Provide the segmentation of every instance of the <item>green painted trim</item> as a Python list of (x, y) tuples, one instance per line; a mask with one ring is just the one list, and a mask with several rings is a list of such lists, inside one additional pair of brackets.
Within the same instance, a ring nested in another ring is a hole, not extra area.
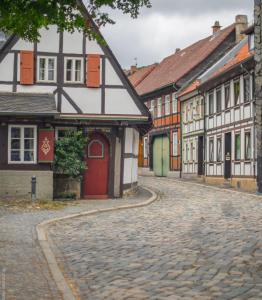
[(45, 129), (43, 128), (39, 128), (39, 131), (54, 131), (54, 129), (50, 128)]
[(59, 119), (78, 120), (91, 120), (108, 121), (130, 121), (128, 122), (137, 121), (148, 122), (148, 119), (141, 118), (133, 118), (129, 119), (125, 117), (121, 118), (109, 118), (107, 119), (99, 117), (80, 117), (62, 116), (61, 118), (61, 115)]

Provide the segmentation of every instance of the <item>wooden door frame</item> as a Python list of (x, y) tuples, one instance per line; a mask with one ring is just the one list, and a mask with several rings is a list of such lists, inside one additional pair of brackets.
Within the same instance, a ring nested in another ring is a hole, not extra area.
[[(108, 188), (107, 186), (108, 194), (108, 198), (113, 198), (115, 197), (114, 192), (114, 181), (115, 161), (115, 148), (117, 132), (117, 128), (111, 128), (111, 132), (103, 132), (102, 130), (96, 129), (94, 131), (85, 133), (88, 139), (92, 134), (96, 133), (101, 135), (105, 137), (108, 143), (109, 151), (109, 158), (108, 169), (109, 167), (108, 174)], [(81, 198), (84, 198), (84, 180), (85, 179), (81, 180)], [(91, 140), (88, 140), (86, 147), (86, 149), (88, 145), (90, 141)], [(120, 179), (120, 192), (121, 190), (121, 177)], [(121, 169), (120, 172), (121, 174)]]

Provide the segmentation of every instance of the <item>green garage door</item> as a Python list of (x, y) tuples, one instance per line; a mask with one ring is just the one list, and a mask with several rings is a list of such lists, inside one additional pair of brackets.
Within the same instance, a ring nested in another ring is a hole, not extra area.
[(153, 146), (153, 169), (156, 177), (157, 176), (163, 177), (167, 176), (167, 174), (169, 170), (169, 141), (168, 137), (164, 136), (159, 136), (154, 139)]

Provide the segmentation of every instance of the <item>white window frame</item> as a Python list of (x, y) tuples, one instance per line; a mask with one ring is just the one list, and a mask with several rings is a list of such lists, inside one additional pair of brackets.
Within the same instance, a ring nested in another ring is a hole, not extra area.
[(173, 114), (176, 113), (178, 113), (178, 100), (175, 93), (173, 93), (172, 96), (172, 110)]
[(148, 158), (148, 153), (149, 155), (148, 150), (148, 137), (144, 137), (143, 142), (143, 158), (146, 159)]
[(62, 130), (61, 131), (71, 130), (75, 130), (78, 128), (74, 127), (56, 127), (55, 130), (55, 139), (58, 140), (59, 136), (58, 135), (58, 131)]
[[(36, 164), (37, 162), (37, 126), (35, 125), (9, 125), (8, 130), (8, 164)], [(24, 129), (26, 128), (33, 128), (34, 130), (34, 149), (33, 147), (34, 155), (34, 160), (32, 161), (24, 161)], [(11, 132), (12, 128), (20, 128), (21, 132), (20, 140), (21, 142), (19, 152), (20, 150), (20, 156), (21, 160), (19, 161), (11, 161)]]
[[(53, 56), (37, 56), (37, 82), (56, 82), (57, 80), (57, 58)], [(52, 80), (48, 80), (48, 59), (53, 59), (54, 61), (54, 79)], [(40, 79), (40, 59), (44, 59), (46, 60), (45, 65), (45, 73), (44, 75), (45, 79)]]
[[(172, 144), (173, 147), (172, 152), (173, 156), (178, 156), (178, 147), (179, 143), (178, 138), (178, 132), (176, 131), (173, 132), (173, 137), (171, 138), (173, 138), (172, 142), (173, 146)], [(175, 142), (176, 140), (176, 144)]]
[[(84, 66), (83, 62), (83, 58), (81, 57), (65, 57), (64, 60), (64, 80), (67, 84), (68, 83), (74, 84), (83, 83), (83, 66)], [(75, 61), (80, 60), (81, 62), (80, 79), (80, 81), (70, 80), (68, 80), (66, 79), (67, 75), (67, 62), (68, 60), (72, 60), (73, 61), (72, 65), (71, 78), (72, 80), (72, 76), (74, 79), (75, 69)]]
[(154, 114), (155, 100), (154, 99), (150, 101), (150, 106), (149, 110), (151, 114), (153, 120), (154, 118)]
[(166, 117), (168, 114), (169, 116), (171, 112), (170, 111), (171, 98), (170, 95), (165, 95), (165, 113)]
[(160, 97), (158, 98), (157, 99), (157, 118), (160, 118), (162, 115), (162, 98)]

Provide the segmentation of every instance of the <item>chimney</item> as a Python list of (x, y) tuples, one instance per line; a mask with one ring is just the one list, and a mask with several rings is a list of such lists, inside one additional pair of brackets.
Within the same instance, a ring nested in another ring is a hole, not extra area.
[(136, 72), (137, 71), (137, 67), (138, 66), (135, 65), (131, 66), (130, 70), (131, 72), (130, 73), (132, 74)]
[(180, 48), (176, 48), (175, 53), (177, 53), (182, 50)]
[(219, 21), (215, 21), (214, 25), (212, 26), (213, 34), (215, 34), (220, 31), (221, 27)]
[(247, 15), (237, 15), (235, 19), (235, 23), (236, 37), (236, 43), (239, 43), (245, 36), (246, 35), (241, 32), (245, 31), (248, 27), (248, 19)]

